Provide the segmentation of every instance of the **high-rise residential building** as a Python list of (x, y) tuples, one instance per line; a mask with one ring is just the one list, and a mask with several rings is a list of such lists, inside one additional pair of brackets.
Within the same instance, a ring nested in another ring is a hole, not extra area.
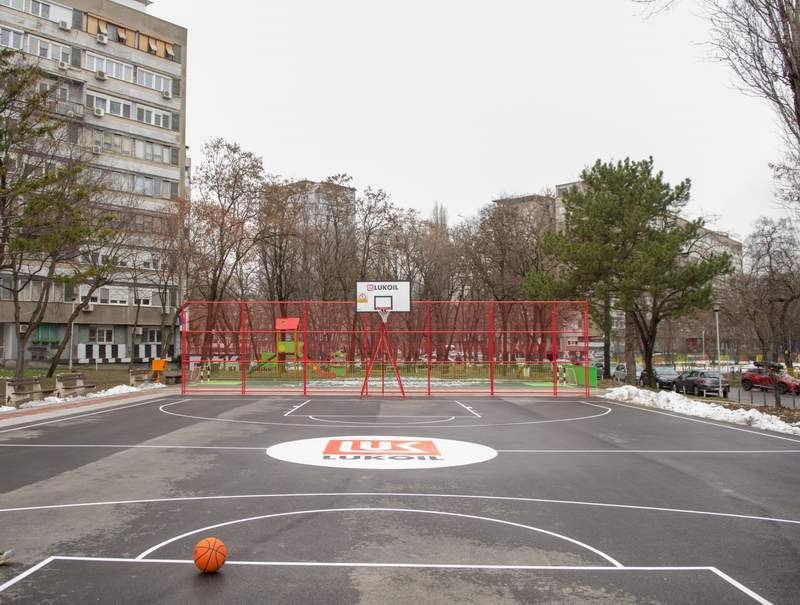
[[(75, 322), (70, 356), (78, 363), (144, 361), (157, 356), (175, 356), (175, 350), (162, 351), (162, 326), (174, 327), (175, 308), (181, 303), (177, 281), (158, 288), (163, 261), (163, 240), (156, 236), (171, 228), (169, 218), (176, 215), (178, 200), (188, 198), (188, 161), (186, 147), (186, 81), (187, 29), (147, 14), (148, 0), (65, 0), (57, 2), (34, 0), (0, 0), (0, 45), (21, 51), (32, 61), (37, 61), (47, 76), (47, 85), (57, 90), (56, 111), (72, 123), (73, 143), (82, 146), (91, 164), (108, 178), (104, 203), (119, 213), (130, 233), (127, 258), (114, 282), (92, 294), (90, 303)], [(71, 310), (88, 290), (83, 286), (55, 285), (44, 322), (29, 339), (25, 356), (33, 361), (48, 361), (65, 330)], [(17, 334), (27, 326), (15, 324), (9, 291), (0, 288), (0, 363), (13, 363), (17, 349)], [(23, 317), (34, 306), (36, 281), (23, 293)], [(124, 269), (135, 264), (136, 276)]]

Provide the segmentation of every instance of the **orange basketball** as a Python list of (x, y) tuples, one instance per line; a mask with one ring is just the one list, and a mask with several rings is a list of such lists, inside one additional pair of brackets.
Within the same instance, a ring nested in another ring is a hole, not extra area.
[(225, 544), (220, 540), (214, 537), (209, 537), (199, 541), (194, 548), (193, 560), (198, 569), (204, 573), (215, 573), (224, 565), (228, 553)]

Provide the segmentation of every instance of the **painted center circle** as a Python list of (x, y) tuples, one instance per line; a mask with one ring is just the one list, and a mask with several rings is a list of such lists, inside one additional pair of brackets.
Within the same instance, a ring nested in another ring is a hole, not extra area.
[(407, 469), (427, 469), (475, 464), (493, 459), (498, 454), (495, 450), (486, 446), (469, 442), (427, 437), (389, 436), (367, 436), (362, 435), (315, 438), (291, 441), (273, 445), (266, 450), (267, 455), (282, 461), (308, 465), (356, 469), (392, 470)]

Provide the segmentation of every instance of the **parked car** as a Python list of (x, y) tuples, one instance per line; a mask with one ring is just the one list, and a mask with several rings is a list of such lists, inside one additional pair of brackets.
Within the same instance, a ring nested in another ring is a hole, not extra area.
[(730, 390), (730, 386), (729, 382), (725, 381), (719, 372), (707, 370), (692, 370), (681, 373), (674, 382), (675, 390), (687, 394), (695, 395), (700, 394), (704, 396), (708, 394), (720, 394), (727, 399)]
[(763, 390), (773, 390), (773, 381), (770, 375), (770, 368), (777, 377), (778, 390), (782, 395), (791, 392), (796, 394), (800, 394), (800, 381), (786, 373), (782, 365), (774, 364), (764, 364), (756, 362), (755, 367), (746, 370), (742, 375), (742, 388), (746, 391), (756, 388)]
[[(656, 368), (654, 370), (657, 387), (664, 390), (674, 390), (675, 382), (678, 377), (678, 373), (673, 368), (667, 367)], [(639, 382), (641, 386), (649, 386), (649, 381), (647, 371), (643, 370), (640, 375)]]

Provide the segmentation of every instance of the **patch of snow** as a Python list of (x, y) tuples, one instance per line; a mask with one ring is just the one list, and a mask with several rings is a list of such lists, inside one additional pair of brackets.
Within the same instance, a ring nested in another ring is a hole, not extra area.
[(165, 387), (164, 383), (150, 383), (138, 387), (134, 387), (127, 385), (118, 385), (102, 391), (91, 392), (85, 395), (80, 395), (64, 398), (60, 398), (55, 396), (47, 397), (40, 401), (34, 401), (22, 404), (19, 408), (26, 409), (37, 408), (89, 399), (93, 399), (125, 394), (135, 393), (143, 391)]
[(14, 407), (4, 406), (0, 406), (0, 414), (10, 412), (16, 411), (18, 410)]
[(790, 424), (773, 415), (764, 413), (755, 409), (729, 409), (717, 404), (693, 400), (673, 391), (663, 391), (655, 392), (627, 385), (607, 391), (602, 397), (611, 400), (632, 403), (648, 407), (671, 411), (690, 416), (748, 426), (755, 428), (794, 435), (800, 435), (800, 423)]

